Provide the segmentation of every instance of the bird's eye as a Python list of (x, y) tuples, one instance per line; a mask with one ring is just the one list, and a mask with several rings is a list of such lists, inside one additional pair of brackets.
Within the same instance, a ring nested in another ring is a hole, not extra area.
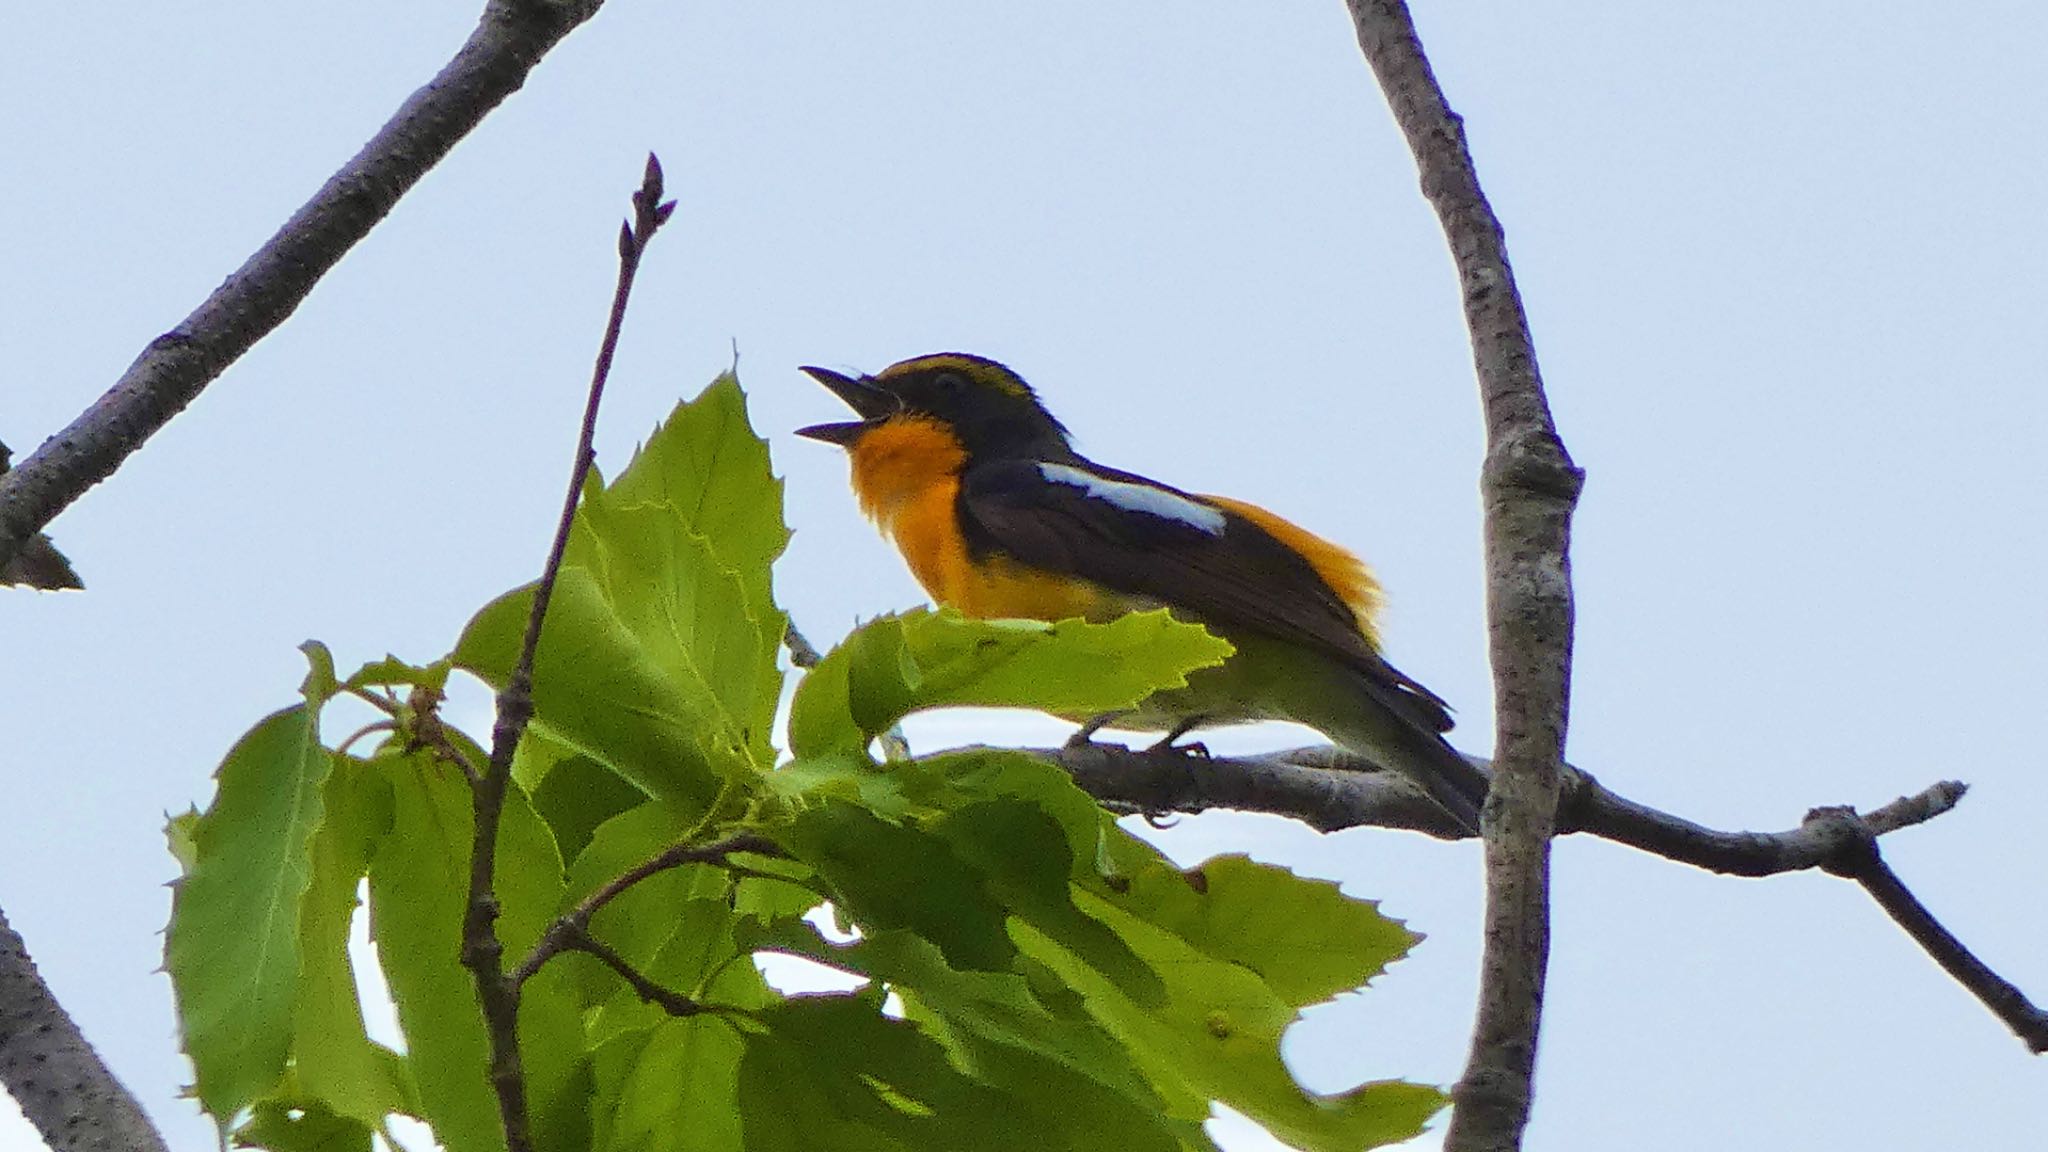
[(951, 393), (958, 392), (964, 389), (967, 383), (966, 379), (958, 373), (952, 372), (945, 372), (938, 375), (934, 382), (939, 391)]

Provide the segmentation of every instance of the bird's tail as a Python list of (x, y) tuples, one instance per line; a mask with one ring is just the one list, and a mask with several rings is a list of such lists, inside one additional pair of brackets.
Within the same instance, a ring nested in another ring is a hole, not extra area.
[(1419, 721), (1412, 703), (1400, 697), (1400, 689), (1346, 667), (1337, 678), (1337, 690), (1304, 694), (1291, 718), (1317, 729), (1346, 749), (1412, 779), (1470, 833), (1479, 833), (1480, 811), (1491, 785), (1488, 776), (1449, 744), (1441, 734)]

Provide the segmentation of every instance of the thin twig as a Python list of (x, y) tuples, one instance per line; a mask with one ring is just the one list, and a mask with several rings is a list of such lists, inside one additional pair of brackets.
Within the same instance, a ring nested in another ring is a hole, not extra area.
[(553, 957), (576, 946), (576, 940), (588, 935), (588, 927), (597, 912), (636, 885), (662, 872), (693, 863), (720, 863), (735, 852), (779, 857), (783, 852), (779, 845), (757, 834), (742, 833), (709, 843), (680, 842), (607, 882), (553, 922), (525, 958), (506, 978), (515, 986), (522, 984)]
[(368, 723), (351, 733), (334, 747), (334, 756), (345, 756), (354, 743), (374, 733), (395, 731), (397, 726), (394, 720), (384, 719)]
[(494, 888), (495, 858), (500, 821), (516, 749), (535, 708), (532, 693), (533, 666), (551, 593), (558, 578), (579, 500), (594, 461), (593, 445), (597, 415), (640, 259), (653, 235), (673, 210), (673, 203), (662, 203), (662, 173), (657, 160), (650, 154), (641, 187), (634, 195), (635, 219), (623, 225), (619, 242), (619, 270), (610, 314), (595, 366), (563, 510), (535, 594), (518, 658), (496, 700), (497, 713), (489, 762), (473, 788), (475, 823), (469, 890), (463, 933), (462, 961), (475, 977), (490, 1048), (490, 1078), (499, 1102), (509, 1152), (532, 1152), (524, 1080), (517, 1038), (519, 983), (504, 972), (501, 942), (494, 930), (498, 909)]
[(53, 1152), (99, 1152), (116, 1148), (132, 1152), (165, 1152), (164, 1141), (134, 1098), (106, 1068), (40, 976), (21, 939), (0, 912), (0, 1082)]
[(497, 105), (523, 85), (529, 73), (556, 43), (597, 11), (603, 0), (490, 0), (475, 30), (448, 64), (423, 87), (252, 256), (175, 328), (153, 340), (106, 393), (4, 477), (0, 477), (0, 568), (60, 512), (101, 481), (254, 344), (285, 321), (328, 270), (387, 215), (401, 198)]
[(744, 1017), (751, 1015), (742, 1009), (699, 1001), (666, 988), (642, 973), (615, 950), (585, 931), (577, 933), (567, 944), (567, 949), (590, 955), (609, 968), (630, 986), (644, 1002), (655, 1004), (672, 1016), (685, 1019), (701, 1015), (711, 1015), (723, 1018)]
[[(1818, 868), (1856, 880), (1921, 947), (2037, 1054), (2048, 1050), (2048, 1015), (1962, 945), (1901, 883), (1876, 852), (1876, 838), (1929, 821), (1955, 808), (1968, 789), (1959, 781), (1942, 781), (1861, 815), (1846, 807), (1813, 808), (1797, 827), (1778, 832), (1720, 831), (1622, 797), (1586, 773), (1565, 766), (1557, 818), (1559, 833), (1584, 833), (1719, 874), (1758, 878)], [(1367, 826), (1417, 831), (1447, 841), (1472, 835), (1404, 775), (1327, 744), (1250, 757), (1197, 759), (1177, 750), (1133, 749), (1116, 744), (1088, 743), (1029, 750), (1067, 769), (1078, 785), (1105, 804), (1137, 812), (1199, 812), (1219, 808), (1292, 817), (1324, 832)], [(1475, 767), (1491, 770), (1487, 760), (1472, 757)]]
[(1500, 225), (1479, 185), (1459, 117), (1451, 110), (1430, 68), (1404, 0), (1349, 0), (1359, 42), (1417, 163), (1422, 190), (1439, 218), (1457, 268), (1489, 444), (1480, 480), (1485, 516), (1488, 633), (1495, 687), (1497, 775), (1484, 814), (1487, 904), (1479, 1006), (1465, 1073), (1454, 1093), (1456, 1105), (1445, 1139), (1446, 1152), (1507, 1152), (1518, 1147), (1528, 1119), (1549, 945), (1549, 861), (1568, 713), (1573, 617), (1568, 541), (1571, 515), (1583, 482), (1554, 428)]
[(2034, 1055), (2048, 1052), (2048, 1013), (2032, 1003), (2022, 992), (1983, 963), (1933, 916), (1881, 858), (1872, 829), (1851, 810), (1832, 810), (1826, 814), (1853, 827), (1864, 850), (1850, 854), (1848, 862), (1830, 870), (1855, 880), (1936, 962), (2014, 1032)]

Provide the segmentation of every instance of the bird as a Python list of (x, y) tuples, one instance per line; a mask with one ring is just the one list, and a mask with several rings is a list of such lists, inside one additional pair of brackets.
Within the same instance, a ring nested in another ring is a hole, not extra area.
[(1166, 731), (1165, 745), (1199, 727), (1270, 719), (1302, 723), (1361, 756), (1411, 777), (1468, 832), (1477, 832), (1488, 779), (1444, 739), (1453, 724), (1446, 701), (1384, 659), (1377, 622), (1383, 594), (1375, 577), (1353, 553), (1255, 504), (1220, 496), (1202, 495), (1092, 461), (1074, 450), (1071, 435), (1019, 373), (985, 356), (950, 352), (913, 357), (866, 376), (808, 365), (800, 369), (848, 405), (859, 419), (800, 427), (796, 435), (846, 450), (857, 504), (901, 554), (914, 576), (937, 603), (970, 618), (1105, 619), (1165, 607), (1177, 618), (1201, 624), (1235, 648), (1221, 666), (1192, 672), (1185, 687), (1157, 692), (1130, 712), (1089, 720), (1080, 739), (1109, 721), (1132, 731)]

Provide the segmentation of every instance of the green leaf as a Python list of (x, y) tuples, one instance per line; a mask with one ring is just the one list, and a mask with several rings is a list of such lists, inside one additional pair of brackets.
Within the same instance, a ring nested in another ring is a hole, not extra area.
[(371, 844), (390, 822), (389, 785), (365, 762), (343, 758), (326, 782), (323, 796), (324, 818), (312, 843), (312, 879), (302, 902), (299, 923), (300, 967), (294, 1023), (293, 1062), (298, 1094), (341, 1117), (372, 1127), (405, 1107), (407, 1092), (394, 1078), (384, 1051), (368, 1039), (358, 998), (356, 976), (348, 948), (360, 881), (367, 872)]
[[(570, 971), (546, 965), (522, 986), (518, 1033), (536, 1141), (543, 1152), (582, 1152), (589, 1140), (588, 1092), (581, 1007)], [(514, 786), (507, 791), (498, 848), (496, 890), (500, 908), (498, 934), (505, 947), (506, 967), (516, 966), (535, 945), (565, 905), (566, 887), (562, 860), (553, 835), (522, 790)]]
[[(573, 860), (590, 842), (598, 826), (618, 815), (647, 801), (646, 794), (592, 758), (573, 754), (550, 766), (532, 793), (534, 806), (552, 830), (563, 857)], [(522, 740), (522, 749), (530, 743)]]
[(817, 805), (802, 813), (781, 839), (796, 857), (815, 869), (836, 895), (835, 903), (864, 926), (910, 929), (936, 944), (956, 968), (1003, 971), (1016, 952), (1006, 928), (1007, 911), (988, 891), (984, 877), (941, 837), (915, 827), (884, 820), (864, 808), (835, 799)]
[(1018, 920), (1031, 925), (1109, 979), (1137, 1003), (1156, 1006), (1165, 996), (1162, 981), (1117, 933), (1076, 907), (1070, 883), (1076, 868), (1063, 828), (1038, 806), (1016, 798), (981, 802), (957, 809), (934, 823), (932, 831), (952, 847), (959, 860), (978, 870), (985, 888)]
[(377, 847), (369, 866), (371, 926), (378, 954), (407, 1043), (408, 1061), (419, 1090), (422, 1116), (433, 1126), (437, 1141), (451, 1152), (500, 1152), (504, 1139), (486, 1075), (487, 1046), (473, 981), (459, 961), (473, 827), (467, 785), (452, 767), (422, 753), (377, 762), (386, 771), (393, 798), (392, 827)]
[(729, 1152), (742, 1147), (741, 1120), (737, 1103), (738, 1069), (744, 1045), (730, 1022), (701, 1016), (688, 1019), (666, 1019), (652, 1028), (625, 1034), (600, 1046), (595, 1053), (594, 1143), (595, 1152)]
[(1109, 623), (968, 620), (954, 613), (921, 610), (876, 620), (855, 631), (806, 676), (797, 692), (790, 719), (791, 749), (800, 757), (859, 750), (911, 712), (934, 707), (964, 705), (1034, 708), (1074, 717), (1128, 709), (1158, 690), (1184, 687), (1188, 672), (1222, 663), (1232, 646), (1195, 625), (1175, 621), (1165, 610), (1127, 615)]
[(608, 492), (587, 492), (564, 562), (597, 573), (617, 616), (660, 666), (688, 687), (708, 693), (716, 709), (706, 717), (761, 766), (772, 762), (771, 731), (781, 683), (777, 657), (786, 619), (771, 604), (751, 601), (743, 574), (727, 567), (711, 541), (692, 532), (679, 510), (667, 504), (626, 504)]
[(300, 650), (308, 659), (309, 671), (300, 688), (301, 695), (305, 697), (311, 707), (318, 709), (339, 690), (332, 655), (325, 645), (315, 640), (307, 640), (300, 645)]
[[(674, 911), (688, 901), (723, 896), (725, 874), (707, 865), (687, 865), (657, 873), (633, 886), (599, 910), (590, 925), (592, 933), (634, 965), (647, 965), (675, 929)], [(570, 866), (564, 906), (586, 898), (613, 879), (664, 851), (688, 831), (691, 821), (675, 807), (653, 801), (628, 810), (602, 823)], [(567, 963), (580, 974), (578, 981), (583, 1004), (594, 1007), (613, 998), (622, 987), (616, 974), (594, 963), (579, 963), (581, 957), (566, 957), (555, 963)]]
[[(1019, 752), (975, 750), (879, 767), (841, 757), (800, 761), (771, 779), (810, 818), (811, 809), (854, 805), (902, 839), (904, 824), (945, 842), (946, 856), (891, 850), (892, 859), (871, 866), (856, 851), (844, 867), (816, 858), (801, 837), (787, 843), (836, 885), (847, 872), (858, 878), (838, 905), (869, 937), (857, 950), (808, 956), (888, 981), (918, 1018), (964, 1053), (997, 1042), (1027, 1054), (979, 1052), (1025, 1082), (1058, 1078), (1026, 1070), (1031, 1059), (1064, 1059), (1033, 1030), (1052, 1027), (1020, 1008), (1003, 1017), (986, 1003), (962, 999), (962, 982), (932, 971), (877, 964), (870, 949), (912, 930), (937, 943), (960, 923), (939, 891), (887, 871), (893, 866), (952, 877), (963, 867), (1023, 951), (1003, 965), (944, 952), (945, 964), (965, 980), (1002, 968), (1026, 979), (1041, 1009), (1064, 1019), (1080, 1012), (1140, 1066), (1161, 1113), (1181, 1126), (1199, 1125), (1219, 1099), (1305, 1148), (1336, 1148), (1404, 1138), (1441, 1104), (1433, 1088), (1380, 1084), (1328, 1099), (1301, 1091), (1279, 1058), (1280, 1036), (1302, 1007), (1363, 984), (1406, 951), (1416, 937), (1331, 885), (1237, 858), (1222, 858), (1185, 873), (1118, 827), (1056, 767)], [(930, 894), (935, 904), (876, 916), (857, 880), (864, 876), (899, 903)], [(1100, 1102), (1104, 1117), (1119, 1114), (1111, 1100)], [(1097, 1090), (1071, 1086), (1077, 1101)]]
[[(769, 565), (789, 538), (780, 513), (781, 484), (769, 472), (766, 446), (748, 427), (737, 383), (728, 377), (673, 413), (610, 488), (594, 477), (584, 490), (535, 661), (535, 725), (572, 748), (612, 768), (654, 797), (704, 809), (721, 780), (773, 764), (772, 731), (781, 685), (778, 657), (785, 621), (771, 600)], [(502, 687), (517, 658), (531, 605), (531, 587), (503, 596), (473, 618), (456, 647), (455, 662)]]
[(686, 530), (711, 542), (722, 564), (739, 575), (751, 609), (760, 614), (771, 609), (769, 567), (787, 545), (789, 533), (782, 516), (783, 481), (772, 476), (767, 443), (752, 430), (735, 373), (723, 374), (696, 399), (678, 406), (654, 432), (609, 489), (617, 505), (662, 504), (675, 510)]
[[(393, 796), (393, 818), (370, 863), (371, 925), (404, 1034), (423, 1113), (443, 1146), (453, 1152), (498, 1152), (504, 1136), (487, 1075), (487, 1041), (471, 974), (459, 963), (474, 821), (468, 785), (453, 769), (424, 753), (382, 760)], [(523, 987), (519, 1034), (535, 1131), (575, 1143), (581, 1103), (572, 1092), (583, 1048), (578, 1007), (565, 974), (544, 969)], [(563, 880), (552, 837), (520, 789), (508, 789), (497, 853), (498, 930), (510, 966), (531, 947), (562, 902)]]
[[(581, 567), (564, 567), (554, 590), (534, 664), (534, 726), (558, 741), (605, 764), (649, 794), (701, 810), (712, 802), (723, 776), (742, 757), (734, 735), (713, 722), (718, 706), (701, 679), (666, 668), (620, 618), (597, 579)], [(532, 601), (532, 587), (515, 591), (485, 607), (467, 626), (452, 659), (500, 689), (517, 659)]]
[(1300, 1005), (1282, 998), (1250, 968), (1204, 955), (1185, 940), (1085, 893), (1078, 899), (1082, 907), (1113, 928), (1167, 983), (1164, 1007), (1136, 1003), (1097, 972), (1028, 928), (1019, 934), (1020, 948), (1084, 997), (1089, 1013), (1132, 1049), (1156, 1084), (1224, 1103), (1252, 1119), (1282, 1141), (1305, 1152), (1333, 1152), (1378, 1146), (1411, 1138), (1446, 1101), (1434, 1087), (1400, 1082), (1377, 1082), (1325, 1097), (1307, 1092), (1293, 1079), (1279, 1055), (1281, 1035), (1297, 1016)]
[(353, 690), (374, 687), (414, 687), (425, 688), (437, 693), (443, 690), (452, 667), (446, 659), (423, 666), (412, 665), (388, 654), (384, 659), (367, 663), (349, 676), (342, 686)]
[(189, 874), (197, 864), (198, 850), (196, 839), (201, 816), (196, 807), (188, 806), (187, 811), (168, 817), (164, 830), (169, 850), (178, 864), (181, 875)]
[(766, 1031), (748, 1034), (739, 1072), (739, 1104), (748, 1152), (809, 1152), (814, 1149), (972, 1149), (990, 1152), (1103, 1147), (1092, 1140), (1077, 1146), (1051, 1140), (1016, 1099), (983, 1085), (956, 1067), (938, 1042), (911, 1023), (882, 1016), (879, 991), (791, 999), (758, 1015)]
[(190, 829), (193, 864), (176, 888), (165, 958), (177, 998), (185, 1048), (194, 1063), (197, 1094), (205, 1110), (223, 1122), (278, 1083), (292, 1039), (294, 999), (298, 980), (300, 906), (312, 876), (312, 841), (323, 817), (322, 790), (333, 760), (318, 741), (316, 713), (297, 705), (264, 719), (237, 743), (217, 771), (217, 794), (208, 812)]
[(755, 946), (786, 951), (885, 983), (903, 997), (907, 1017), (947, 1044), (959, 1066), (999, 1090), (1032, 1116), (1027, 1128), (1046, 1134), (1047, 1146), (1167, 1151), (1185, 1146), (1207, 1147), (1202, 1128), (1208, 1100), (1190, 1097), (1170, 1110), (1121, 1044), (1082, 1011), (1053, 1011), (1021, 976), (1009, 973), (963, 972), (949, 967), (933, 945), (906, 931), (872, 931), (854, 943), (835, 945), (824, 942), (808, 924), (784, 919), (750, 942)]
[(1254, 862), (1242, 855), (1217, 856), (1182, 874), (1167, 868), (1145, 868), (1132, 877), (1128, 891), (1113, 898), (1121, 909), (1173, 934), (1210, 957), (1243, 966), (1256, 974), (1283, 1000), (1302, 1007), (1357, 989), (1407, 953), (1422, 937), (1379, 912), (1376, 903), (1345, 897), (1335, 882), (1298, 877), (1283, 868)]
[(257, 1103), (248, 1120), (233, 1133), (236, 1146), (268, 1148), (276, 1152), (370, 1152), (372, 1145), (372, 1128), (357, 1119), (336, 1114), (316, 1100), (307, 1101), (267, 1099)]

